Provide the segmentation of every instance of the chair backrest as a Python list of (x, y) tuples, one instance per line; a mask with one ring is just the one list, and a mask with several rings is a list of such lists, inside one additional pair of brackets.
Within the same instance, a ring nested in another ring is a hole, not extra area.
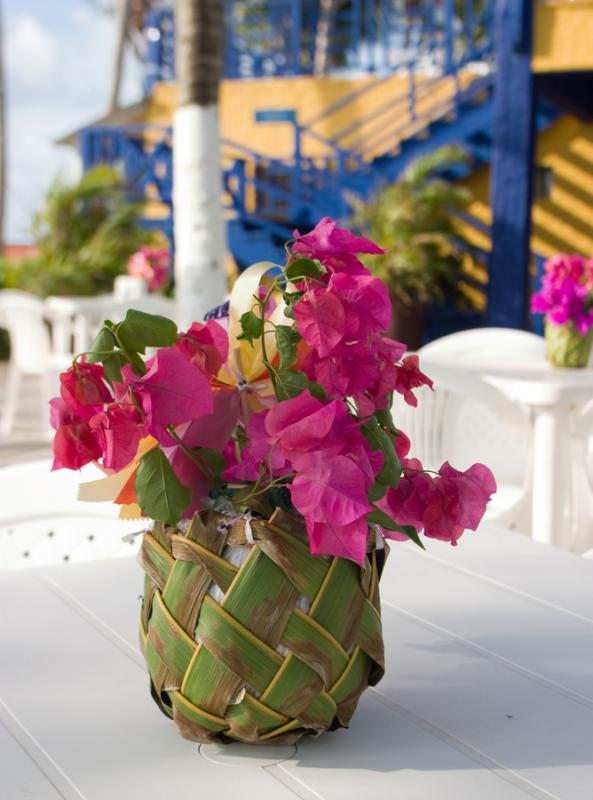
[(425, 387), (417, 391), (418, 408), (409, 407), (399, 396), (394, 401), (393, 414), (396, 427), (400, 425), (412, 441), (412, 455), (419, 457), (425, 468), (437, 470), (446, 459), (458, 469), (466, 469), (476, 462), (488, 464), (500, 484), (523, 486), (527, 472), (531, 438), (531, 431), (526, 414), (499, 391), (485, 383), (478, 374), (471, 371), (440, 366), (436, 363), (424, 363), (421, 358), (420, 367), (434, 380), (434, 392)]
[(0, 485), (2, 489), (2, 502), (0, 506), (0, 570), (49, 565), (66, 561), (72, 562), (133, 554), (139, 541), (121, 542), (121, 536), (144, 528), (143, 521), (122, 521), (117, 518), (117, 507), (110, 503), (86, 503), (77, 500), (78, 484), (82, 481), (95, 479), (103, 474), (91, 464), (78, 473), (62, 470), (50, 472), (50, 461), (44, 460), (0, 469)]
[(8, 330), (10, 338), (11, 354), (11, 359), (20, 371), (28, 373), (41, 374), (45, 373), (48, 367), (51, 346), (49, 332), (44, 319), (44, 305), (42, 301), (33, 295), (15, 290), (1, 290), (0, 295), (0, 324)]
[(445, 360), (450, 363), (463, 358), (463, 366), (491, 366), (516, 362), (531, 362), (535, 359), (541, 361), (545, 359), (545, 343), (543, 338), (530, 332), (506, 328), (482, 328), (463, 331), (440, 338), (424, 346), (419, 352), (423, 359), (433, 361)]

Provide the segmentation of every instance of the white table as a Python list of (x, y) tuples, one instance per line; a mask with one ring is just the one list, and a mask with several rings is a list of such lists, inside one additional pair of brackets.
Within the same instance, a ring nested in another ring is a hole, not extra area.
[[(467, 382), (469, 396), (479, 400), (484, 384), (493, 387), (509, 399), (528, 410), (533, 426), (531, 533), (535, 540), (559, 545), (571, 550), (575, 543), (591, 541), (589, 528), (593, 521), (593, 497), (586, 481), (585, 445), (587, 437), (593, 433), (593, 422), (576, 430), (574, 425), (583, 407), (593, 400), (593, 368), (573, 369), (554, 368), (546, 360), (516, 358), (505, 361), (503, 352), (497, 360), (483, 361), (480, 351), (455, 360), (443, 358), (437, 360), (425, 359), (423, 363), (428, 374), (435, 379), (435, 386), (455, 384), (463, 388)], [(580, 453), (570, 452), (574, 440), (581, 440)], [(575, 490), (574, 477), (581, 478), (579, 492)], [(592, 508), (580, 508), (579, 504), (586, 504)], [(581, 463), (571, 463), (576, 456)], [(513, 459), (513, 452), (508, 452), (508, 458)]]
[(137, 645), (137, 618), (142, 575), (134, 560), (123, 559), (0, 575), (0, 796), (5, 800), (30, 798), (80, 800), (149, 800), (210, 798), (337, 800), (466, 800), (518, 800), (522, 798), (590, 800), (593, 795), (593, 562), (499, 529), (489, 527), (465, 537), (458, 549), (433, 541), (426, 555), (410, 544), (395, 544), (381, 585), (388, 668), (384, 681), (364, 694), (350, 728), (299, 743), (296, 748), (201, 747), (178, 737), (172, 722), (163, 717), (149, 696), (147, 676)]
[[(572, 508), (573, 496), (571, 481), (571, 416), (593, 399), (593, 369), (558, 369), (545, 363), (533, 365), (518, 365), (484, 369), (481, 374), (484, 380), (497, 388), (512, 400), (520, 403), (530, 409), (534, 425), (533, 444), (532, 536), (535, 540), (547, 543), (563, 544), (563, 532), (568, 524), (573, 524), (576, 510)], [(584, 461), (580, 467), (585, 472), (586, 466)]]

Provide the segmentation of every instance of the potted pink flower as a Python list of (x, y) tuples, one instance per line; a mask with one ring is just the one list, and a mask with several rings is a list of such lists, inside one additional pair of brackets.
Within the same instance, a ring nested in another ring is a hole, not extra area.
[[(258, 263), (239, 276), (228, 304), (181, 333), (170, 320), (131, 310), (120, 324), (106, 322), (92, 350), (61, 376), (61, 396), (52, 401), (55, 466), (76, 469), (93, 460), (105, 470), (106, 480), (81, 488), (83, 499), (113, 499), (126, 515), (146, 520), (139, 558), (146, 574), (140, 636), (150, 675), (152, 695), (162, 711), (174, 719), (182, 736), (199, 741), (289, 742), (348, 724), (362, 690), (381, 679), (384, 669), (378, 584), (390, 541), (411, 541), (423, 548), (421, 535), (457, 544), (465, 529), (476, 530), (496, 487), (491, 471), (479, 463), (462, 472), (445, 462), (437, 472), (428, 472), (410, 453), (411, 444), (390, 413), (394, 392), (416, 406), (415, 389), (433, 384), (401, 344), (384, 336), (392, 317), (387, 287), (363, 267), (358, 254), (382, 253), (381, 248), (325, 218), (306, 236), (295, 231), (286, 266)], [(145, 359), (146, 347), (157, 348), (155, 355)]]
[(168, 285), (171, 265), (171, 254), (169, 249), (151, 246), (143, 246), (131, 256), (128, 262), (127, 271), (130, 276), (142, 278), (146, 283), (149, 292), (157, 292), (164, 289)]
[(587, 367), (593, 341), (593, 260), (588, 260), (579, 255), (558, 254), (545, 262), (541, 290), (532, 297), (532, 311), (545, 314), (545, 334), (548, 360), (556, 367)]

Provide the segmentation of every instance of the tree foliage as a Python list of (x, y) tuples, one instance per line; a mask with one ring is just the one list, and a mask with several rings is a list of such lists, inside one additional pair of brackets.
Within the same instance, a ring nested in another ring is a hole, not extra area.
[(455, 212), (466, 209), (471, 198), (467, 190), (440, 177), (446, 170), (466, 161), (467, 156), (460, 148), (444, 147), (428, 154), (411, 163), (398, 181), (381, 189), (368, 201), (350, 198), (354, 211), (354, 223), (372, 239), (381, 242), (388, 250), (387, 254), (369, 259), (369, 268), (386, 282), (393, 297), (406, 304), (440, 302), (450, 298), (461, 299), (459, 287), (463, 258), (460, 246), (460, 235), (454, 219)]
[(153, 236), (140, 225), (141, 204), (129, 201), (120, 174), (108, 166), (99, 166), (84, 174), (78, 182), (70, 185), (58, 180), (51, 187), (42, 208), (35, 217), (33, 227), (34, 238), (39, 248), (39, 255), (35, 260), (14, 266), (9, 282), (18, 288), (44, 296), (49, 294), (70, 295), (90, 295), (111, 290), (115, 276), (126, 271), (128, 258), (141, 246), (150, 242)]

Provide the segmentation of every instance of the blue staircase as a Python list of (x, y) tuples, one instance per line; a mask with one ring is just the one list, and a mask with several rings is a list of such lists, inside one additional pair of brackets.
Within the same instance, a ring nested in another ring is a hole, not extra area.
[[(348, 194), (369, 197), (383, 184), (396, 180), (414, 159), (443, 145), (459, 144), (470, 156), (469, 163), (456, 168), (448, 177), (458, 179), (490, 160), (492, 104), (492, 47), (491, 24), (494, 0), (349, 0), (339, 3), (333, 23), (330, 62), (333, 73), (373, 73), (374, 77), (311, 119), (286, 121), (293, 126), (293, 153), (289, 159), (275, 159), (236, 142), (223, 141), (223, 172), (230, 249), (240, 270), (257, 260), (283, 260), (283, 243), (292, 237), (294, 228), (307, 229), (325, 214), (340, 219), (349, 215)], [(225, 74), (232, 78), (312, 74), (314, 65), (314, 34), (317, 24), (318, 0), (226, 0), (227, 24)], [(146, 219), (146, 226), (162, 229), (173, 244), (171, 130), (166, 128), (134, 126), (125, 128), (93, 127), (82, 131), (80, 145), (85, 169), (103, 162), (119, 165), (132, 191), (153, 199), (160, 208), (161, 217)], [(148, 93), (157, 81), (173, 79), (173, 17), (169, 10), (152, 10), (147, 19), (148, 53), (145, 86)], [(385, 103), (360, 116), (361, 101), (391, 79), (395, 71), (405, 78)], [(434, 336), (480, 320), (461, 319), (457, 311), (445, 309), (435, 315), (429, 335)], [(326, 139), (319, 129), (347, 114), (350, 105), (357, 108), (349, 123)], [(557, 114), (552, 107), (540, 104), (537, 121), (540, 130), (550, 124)], [(473, 257), (487, 268), (488, 253), (471, 248)], [(465, 222), (486, 233), (481, 222), (465, 217)], [(310, 157), (313, 142), (324, 156)], [(484, 292), (486, 286), (476, 281), (474, 288)]]

